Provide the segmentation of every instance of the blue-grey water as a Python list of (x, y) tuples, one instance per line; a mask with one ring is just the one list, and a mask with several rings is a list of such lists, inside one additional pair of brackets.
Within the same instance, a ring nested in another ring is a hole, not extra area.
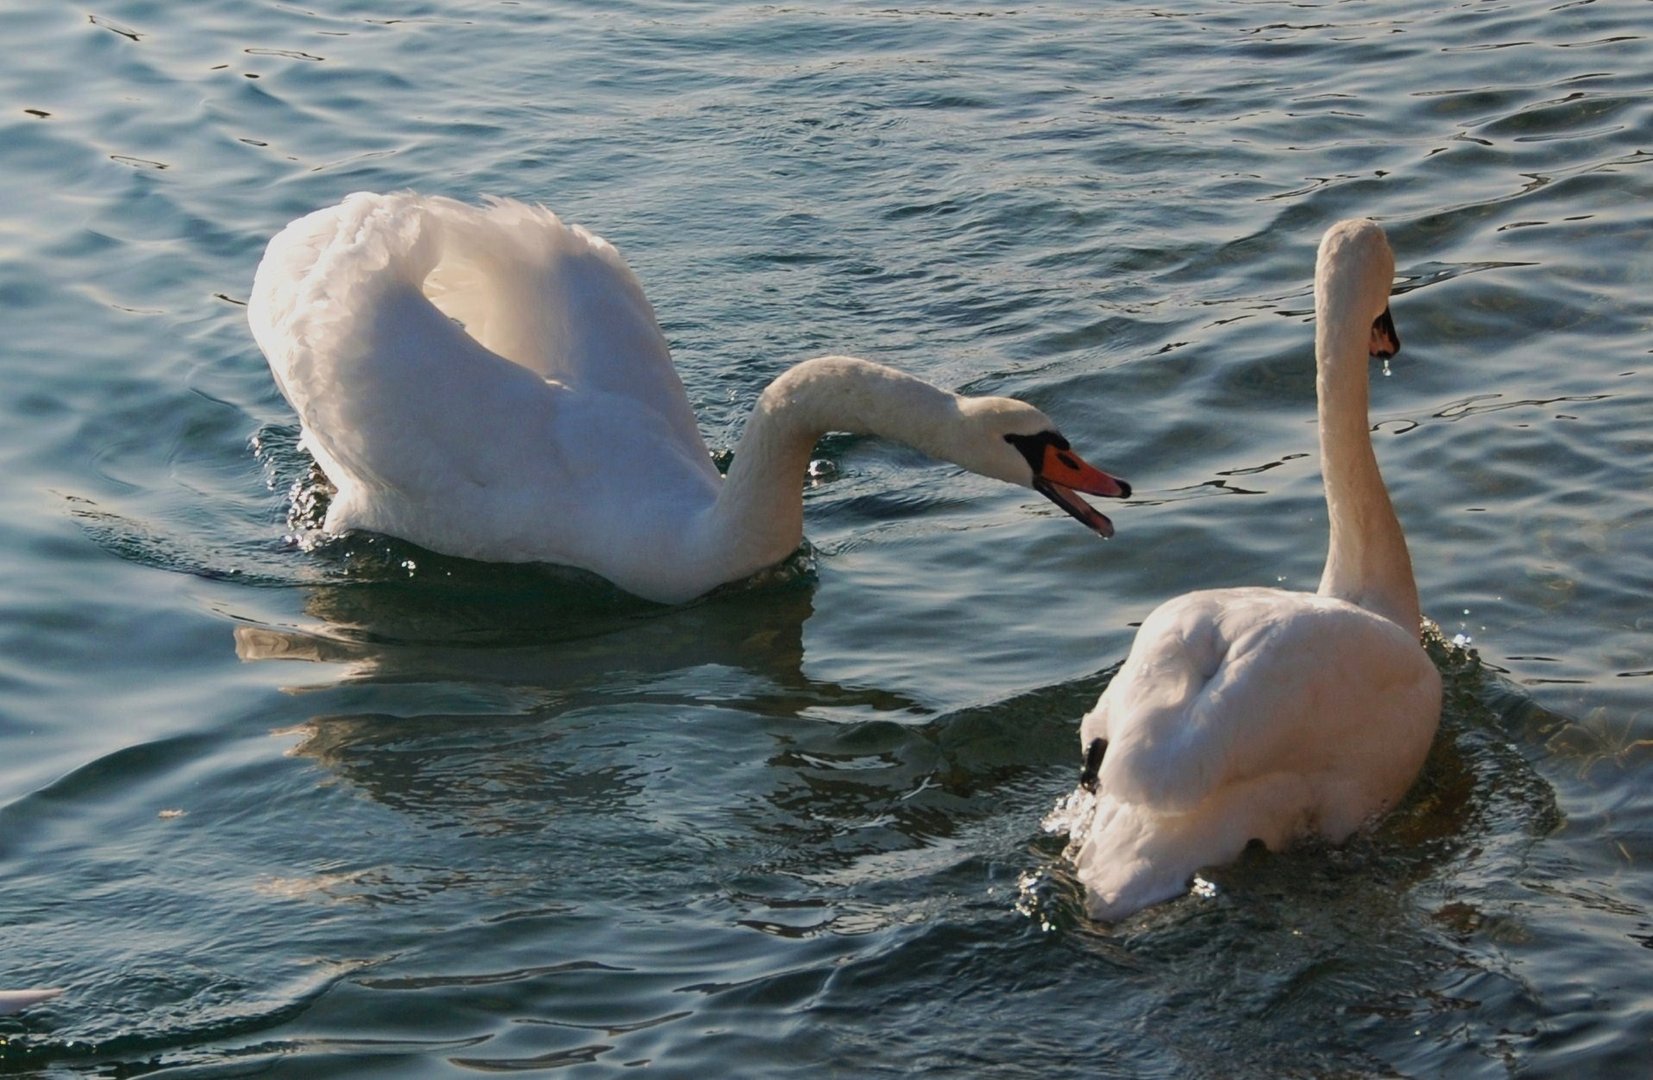
[[(67, 986), (58, 1001), (0, 1022), (0, 1073), (58, 1076), (436, 1076), (522, 1072), (720, 1077), (1453, 1077), (1646, 1075), (1653, 1046), (1653, 137), (1653, 5), (1644, 0), (972, 4), (630, 2), (111, 0), (94, 5), (0, 2), (0, 553), (0, 986)], [(290, 219), (357, 189), (537, 200), (619, 244), (650, 292), (711, 446), (727, 451), (766, 380), (809, 354), (858, 352), (961, 390), (1018, 394), (1047, 409), (1086, 456), (1137, 485), (1104, 544), (1036, 497), (869, 439), (830, 438), (819, 453), (837, 468), (806, 495), (813, 570), (674, 610), (652, 607), (560, 573), (452, 561), (382, 538), (295, 545), (317, 488), (288, 410), (246, 330), (243, 305), (264, 241)], [(1101, 928), (1040, 820), (1078, 778), (1077, 725), (1155, 602), (1197, 586), (1317, 582), (1326, 530), (1316, 461), (1309, 282), (1319, 232), (1352, 214), (1381, 218), (1398, 252), (1400, 355), (1373, 379), (1377, 449), (1408, 534), (1448, 691), (1442, 731), (1420, 786), (1400, 813), (1347, 847), (1258, 856), (1209, 876), (1215, 889)]]

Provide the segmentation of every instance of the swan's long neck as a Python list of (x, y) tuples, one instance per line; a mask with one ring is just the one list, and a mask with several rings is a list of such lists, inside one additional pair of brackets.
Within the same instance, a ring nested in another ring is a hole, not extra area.
[(1361, 317), (1353, 289), (1335, 279), (1321, 283), (1318, 291), (1316, 340), (1318, 406), (1322, 463), (1330, 529), (1329, 552), (1318, 593), (1344, 599), (1390, 619), (1414, 634), (1421, 624), (1418, 597), (1406, 541), (1379, 470), (1371, 440), (1368, 415), (1370, 319)]
[(958, 461), (959, 397), (881, 365), (848, 357), (825, 357), (803, 362), (784, 373), (764, 391), (737, 446), (732, 465), (707, 520), (704, 538), (717, 557), (741, 573), (752, 573), (792, 555), (802, 539), (804, 477), (815, 443), (828, 431), (875, 435), (901, 441), (937, 458)]

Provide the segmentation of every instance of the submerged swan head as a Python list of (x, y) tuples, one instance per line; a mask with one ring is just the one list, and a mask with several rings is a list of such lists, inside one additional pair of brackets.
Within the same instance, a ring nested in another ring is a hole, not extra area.
[(19, 990), (0, 990), (0, 1016), (20, 1012), (33, 1006), (59, 996), (65, 992), (62, 988), (36, 988)]

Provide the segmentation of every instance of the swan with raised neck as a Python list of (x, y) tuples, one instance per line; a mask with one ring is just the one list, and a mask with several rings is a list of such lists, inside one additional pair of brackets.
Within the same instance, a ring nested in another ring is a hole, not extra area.
[(1319, 251), (1315, 284), (1318, 417), (1322, 465), (1329, 524), (1328, 556), (1318, 592), (1383, 615), (1411, 632), (1420, 626), (1419, 602), (1408, 547), (1374, 454), (1369, 421), (1369, 356), (1388, 360), (1400, 347), (1388, 304), (1389, 285), (1394, 273), (1394, 255), (1381, 228), (1369, 220), (1351, 220), (1335, 226), (1324, 235)]
[(1439, 722), (1441, 678), (1420, 642), (1418, 597), (1404, 537), (1378, 469), (1368, 429), (1368, 355), (1391, 355), (1399, 344), (1387, 303), (1395, 260), (1380, 226), (1355, 219), (1332, 226), (1319, 247), (1315, 285), (1318, 414), (1331, 540), (1318, 593), (1262, 588), (1215, 589), (1186, 594), (1159, 605), (1142, 623), (1126, 660), (1080, 727), (1081, 784), (1050, 819), (1068, 830), (1072, 856), (1092, 917), (1111, 921), (1184, 892), (1197, 869), (1230, 861), (1254, 841), (1276, 851), (1309, 834), (1339, 842), (1398, 803), (1420, 773)]

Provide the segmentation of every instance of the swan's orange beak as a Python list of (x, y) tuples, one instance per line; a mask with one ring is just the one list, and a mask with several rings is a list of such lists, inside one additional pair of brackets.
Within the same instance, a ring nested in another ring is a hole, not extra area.
[(1033, 471), (1033, 488), (1105, 539), (1114, 535), (1114, 528), (1110, 520), (1090, 506), (1078, 493), (1121, 498), (1129, 498), (1132, 489), (1128, 483), (1090, 465), (1072, 451), (1066, 439), (1056, 432), (1046, 432), (1033, 436), (1005, 436), (1028, 461)]
[(1066, 512), (1104, 538), (1113, 537), (1114, 528), (1110, 520), (1079, 497), (1078, 492), (1109, 497), (1128, 498), (1131, 492), (1129, 484), (1088, 464), (1070, 451), (1050, 447), (1046, 449), (1044, 466), (1035, 473), (1034, 488)]

